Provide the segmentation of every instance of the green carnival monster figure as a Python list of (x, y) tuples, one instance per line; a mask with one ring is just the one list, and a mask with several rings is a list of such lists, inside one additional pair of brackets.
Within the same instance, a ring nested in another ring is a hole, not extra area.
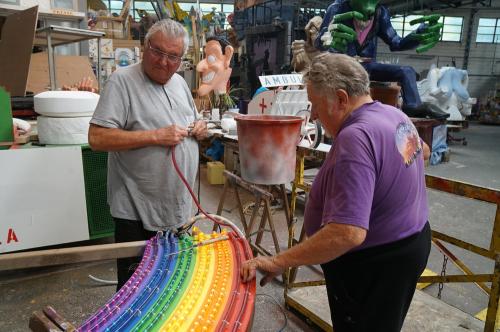
[(365, 59), (363, 65), (369, 74), (371, 80), (380, 81), (398, 81), (402, 88), (403, 104), (403, 111), (411, 116), (424, 116), (429, 115), (435, 118), (446, 118), (448, 114), (433, 112), (421, 103), (416, 84), (416, 74), (413, 67), (376, 63), (377, 36), (390, 46), (391, 51), (402, 51), (416, 48), (417, 53), (425, 52), (434, 46), (439, 41), (443, 24), (438, 22), (441, 16), (437, 14), (425, 16), (410, 22), (411, 25), (420, 24), (415, 31), (403, 38), (399, 36), (391, 25), (389, 12), (384, 6), (380, 5), (378, 0), (337, 0), (329, 6), (315, 44), (318, 49), (325, 51), (344, 53), (351, 56), (358, 56)]

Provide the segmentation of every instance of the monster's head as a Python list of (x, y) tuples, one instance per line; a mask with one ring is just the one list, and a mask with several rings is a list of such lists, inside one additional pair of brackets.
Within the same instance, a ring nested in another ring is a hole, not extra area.
[(367, 20), (372, 18), (375, 12), (376, 7), (380, 0), (349, 0), (350, 5), (354, 11), (360, 12), (360, 13), (364, 15), (365, 19)]

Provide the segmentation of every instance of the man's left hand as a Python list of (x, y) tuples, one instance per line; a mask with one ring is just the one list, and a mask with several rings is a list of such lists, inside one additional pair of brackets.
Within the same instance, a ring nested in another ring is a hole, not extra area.
[(422, 31), (413, 34), (412, 38), (417, 39), (421, 45), (416, 50), (417, 53), (421, 53), (425, 52), (435, 46), (440, 39), (441, 35), (441, 29), (443, 28), (443, 24), (438, 22), (442, 15), (436, 14), (432, 14), (410, 21), (410, 25), (422, 23), (426, 23), (426, 24)]
[(263, 286), (280, 274), (284, 273), (284, 269), (276, 263), (276, 257), (260, 256), (255, 258), (247, 261), (243, 263), (240, 273), (243, 282), (248, 282), (256, 277), (256, 270), (262, 271), (265, 275), (261, 280), (260, 285)]
[(188, 126), (191, 128), (190, 131), (190, 136), (194, 136), (197, 140), (202, 140), (208, 137), (208, 133), (207, 124), (205, 121), (199, 120), (200, 121), (195, 121), (192, 125)]

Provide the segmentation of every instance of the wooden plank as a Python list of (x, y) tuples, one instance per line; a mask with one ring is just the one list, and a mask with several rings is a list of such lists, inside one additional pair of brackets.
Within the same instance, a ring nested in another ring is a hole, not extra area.
[(0, 86), (4, 86), (7, 91), (13, 96), (24, 96), (25, 94), (28, 74), (35, 32), (38, 13), (38, 6), (33, 7), (7, 16), (1, 30), (0, 43)]
[[(437, 273), (436, 273), (431, 270), (426, 268), (422, 274), (422, 276), (437, 276)], [(416, 289), (421, 290), (431, 285), (431, 283), (417, 283)]]
[(134, 47), (139, 47), (137, 48), (141, 49), (141, 45), (139, 40), (135, 40), (117, 39), (113, 39), (113, 49), (120, 48), (127, 48), (134, 49)]
[(56, 312), (51, 306), (48, 306), (43, 309), (43, 313), (56, 325), (62, 330), (66, 332), (74, 332), (76, 329), (72, 324)]
[(35, 311), (30, 318), (29, 323), (29, 327), (31, 331), (36, 332), (60, 332), (61, 330), (45, 316), (42, 312), (36, 311)]
[(46, 266), (50, 266), (103, 260), (129, 257), (142, 256), (146, 241), (129, 242), (68, 248), (44, 250), (0, 255), (0, 271)]

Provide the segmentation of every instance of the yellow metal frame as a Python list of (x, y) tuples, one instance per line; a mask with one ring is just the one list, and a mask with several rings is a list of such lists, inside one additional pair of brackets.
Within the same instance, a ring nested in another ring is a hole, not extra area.
[[(464, 273), (463, 275), (425, 276), (420, 276), (419, 283), (473, 282), (484, 292), (489, 296), (489, 302), (486, 317), (484, 332), (494, 332), (500, 296), (500, 191), (438, 177), (426, 175), (426, 187), (432, 189), (497, 205), (489, 248), (484, 248), (437, 231), (432, 231), (432, 243), (458, 267)], [(476, 274), (469, 268), (445, 246), (445, 242), (495, 261), (494, 272), (487, 274)], [(296, 206), (297, 194), (297, 188), (309, 192), (310, 186), (304, 182), (304, 162), (306, 157), (315, 157), (324, 159), (327, 153), (299, 147), (297, 153), (297, 164), (295, 177), (292, 190), (290, 209), (290, 214), (293, 218)], [(286, 305), (292, 307), (316, 323), (318, 319), (316, 316), (295, 300), (288, 296), (288, 289), (324, 284), (324, 280), (295, 283), (296, 269), (288, 269), (286, 276), (285, 289), (284, 293)], [(288, 244), (289, 248), (302, 240), (303, 233), (299, 240), (295, 240), (295, 223), (290, 223), (289, 228), (289, 235)], [(317, 325), (326, 331), (331, 331), (323, 322)], [(491, 289), (487, 286), (484, 282), (491, 282)]]

